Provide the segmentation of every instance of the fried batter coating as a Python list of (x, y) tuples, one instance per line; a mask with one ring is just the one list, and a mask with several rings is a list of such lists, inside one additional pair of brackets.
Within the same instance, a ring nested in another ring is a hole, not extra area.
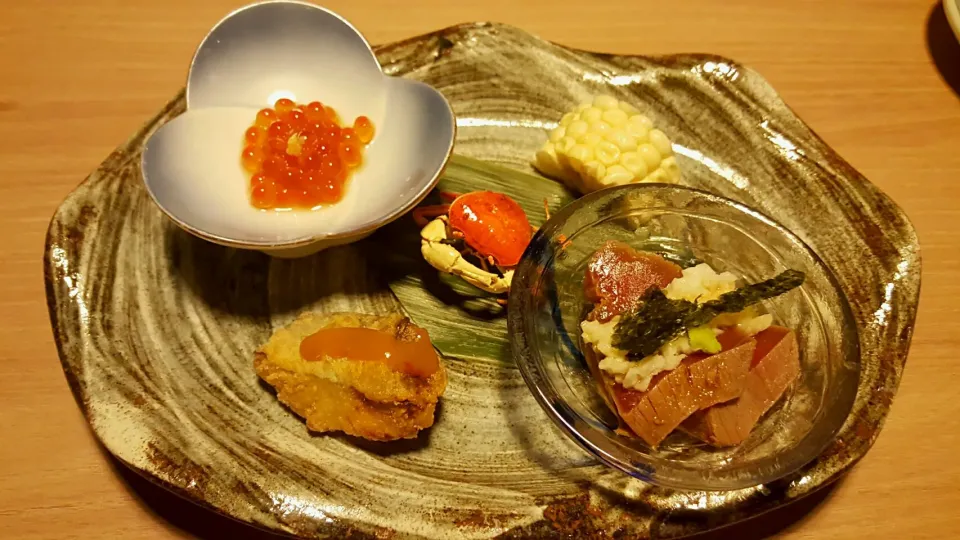
[(436, 404), (446, 387), (447, 378), (442, 362), (436, 372), (425, 379), (397, 371), (380, 362), (328, 357), (321, 361), (307, 361), (300, 356), (300, 345), (303, 339), (322, 329), (336, 327), (351, 327), (368, 328), (391, 333), (401, 341), (414, 339), (418, 328), (400, 314), (381, 316), (351, 313), (316, 314), (309, 313), (301, 316), (287, 327), (276, 331), (269, 341), (255, 353), (254, 366), (259, 376), (277, 390), (278, 399), (304, 418), (310, 430), (319, 432), (338, 431), (372, 440), (383, 441), (416, 437), (419, 430), (429, 427), (433, 424)]

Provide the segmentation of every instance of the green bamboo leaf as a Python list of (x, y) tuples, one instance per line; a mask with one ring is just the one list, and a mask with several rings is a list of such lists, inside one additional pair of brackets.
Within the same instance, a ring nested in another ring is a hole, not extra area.
[[(435, 346), (447, 357), (508, 361), (509, 353), (506, 320), (506, 308), (497, 304), (494, 297), (453, 276), (440, 273), (424, 261), (420, 252), (419, 229), (410, 216), (405, 216), (377, 232), (368, 244), (372, 255), (380, 258), (391, 289), (414, 322), (427, 329)], [(514, 199), (525, 211), (532, 225), (538, 227), (545, 221), (544, 200), (553, 213), (576, 198), (561, 184), (542, 177), (460, 156), (453, 156), (436, 190), (459, 193), (486, 190), (503, 193)], [(435, 191), (423, 204), (437, 204), (441, 202)]]

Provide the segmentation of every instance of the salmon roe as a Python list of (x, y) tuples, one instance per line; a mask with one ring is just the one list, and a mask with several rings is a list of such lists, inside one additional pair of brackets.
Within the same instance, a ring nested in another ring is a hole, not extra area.
[(342, 126), (337, 111), (316, 101), (300, 106), (289, 99), (283, 98), (276, 101), (273, 108), (267, 108), (258, 112), (252, 125), (244, 132), (241, 165), (251, 175), (249, 189), (251, 204), (259, 209), (309, 209), (321, 205), (337, 203), (344, 195), (345, 185), (353, 171), (362, 165), (364, 148), (374, 139), (374, 126), (368, 117), (357, 117), (352, 126)]

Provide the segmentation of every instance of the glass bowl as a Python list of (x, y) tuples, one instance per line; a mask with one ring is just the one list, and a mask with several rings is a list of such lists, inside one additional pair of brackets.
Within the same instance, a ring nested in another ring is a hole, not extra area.
[[(571, 203), (550, 219), (533, 238), (513, 276), (508, 315), (513, 355), (527, 384), (550, 418), (572, 439), (603, 462), (650, 483), (674, 488), (715, 491), (746, 488), (769, 482), (794, 472), (815, 458), (836, 435), (849, 414), (856, 394), (859, 374), (859, 338), (851, 310), (832, 273), (807, 245), (773, 220), (740, 203), (696, 189), (664, 184), (637, 184), (597, 191)], [(795, 330), (800, 347), (801, 376), (779, 402), (762, 418), (746, 441), (733, 448), (713, 448), (677, 430), (654, 449), (639, 439), (617, 434), (617, 417), (607, 408), (581, 353), (579, 325), (587, 311), (583, 288), (584, 272), (589, 257), (608, 239), (620, 239), (636, 248), (657, 251), (685, 266), (699, 260), (721, 271), (730, 271), (750, 282), (761, 281), (791, 267), (807, 274), (801, 289), (763, 304), (778, 323)]]

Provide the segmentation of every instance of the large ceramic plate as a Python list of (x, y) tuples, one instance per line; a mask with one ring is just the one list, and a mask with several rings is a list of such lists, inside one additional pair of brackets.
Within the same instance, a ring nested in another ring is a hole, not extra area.
[(45, 255), (47, 288), (52, 324), (66, 376), (97, 437), (118, 459), (156, 482), (200, 504), (246, 522), (313, 538), (542, 538), (671, 537), (725, 525), (784, 504), (828, 484), (862, 457), (875, 439), (895, 393), (907, 355), (918, 300), (920, 263), (915, 232), (899, 208), (841, 159), (786, 107), (762, 77), (728, 59), (695, 55), (649, 58), (591, 54), (556, 46), (509, 27), (473, 23), (377, 49), (386, 73), (425, 80), (446, 94), (460, 119), (456, 152), (523, 169), (561, 112), (601, 90), (644, 108), (676, 143), (686, 182), (757, 207), (800, 235), (835, 271), (855, 313), (861, 344), (861, 377), (856, 404), (838, 439), (816, 460), (792, 476), (758, 488), (726, 493), (687, 493), (656, 488), (599, 465), (557, 432), (534, 400), (505, 351), (502, 358), (445, 359), (451, 377), (436, 427), (413, 443), (379, 446), (335, 436), (314, 436), (259, 383), (251, 365), (254, 348), (303, 309), (380, 311), (400, 308), (397, 299), (374, 271), (385, 261), (368, 243), (346, 246), (299, 261), (272, 260), (262, 254), (219, 247), (188, 236), (167, 221), (151, 203), (140, 182), (139, 156), (145, 136), (185, 108), (182, 94), (104, 163), (59, 207), (50, 226)]

